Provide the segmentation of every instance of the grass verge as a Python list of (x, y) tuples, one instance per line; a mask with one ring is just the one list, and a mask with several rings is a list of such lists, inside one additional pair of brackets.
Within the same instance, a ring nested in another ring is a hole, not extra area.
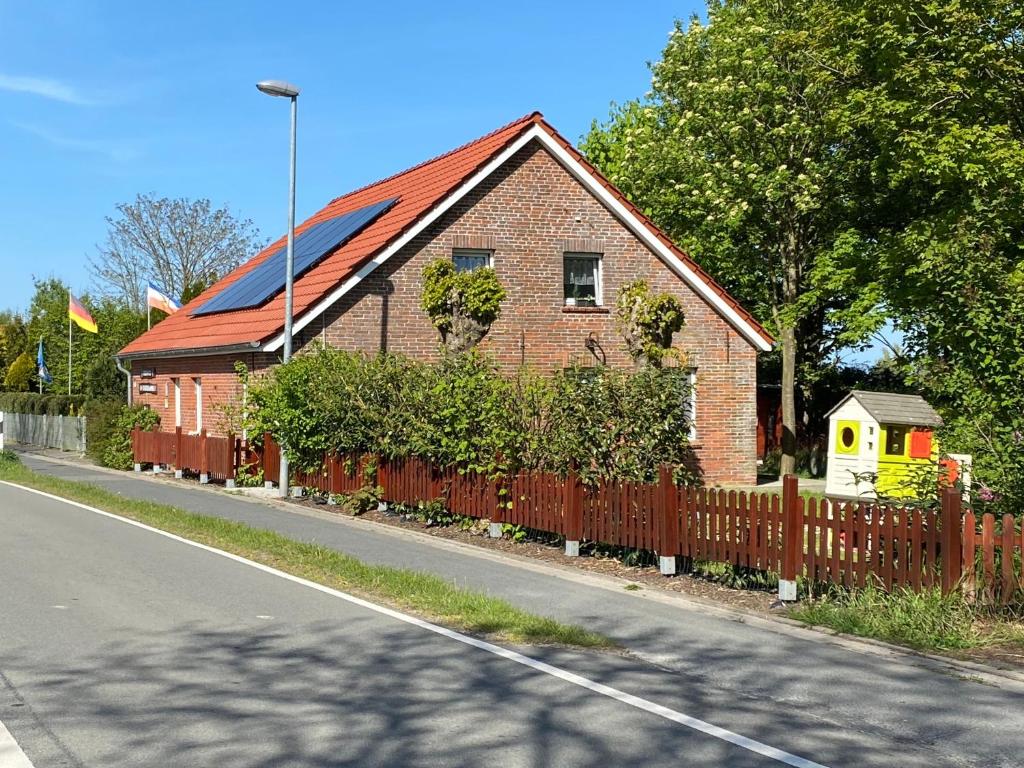
[(41, 475), (21, 465), (13, 453), (0, 453), (0, 479), (40, 490), (129, 518), (200, 543), (226, 551), (312, 581), (402, 609), (460, 630), (509, 642), (562, 645), (589, 648), (617, 648), (612, 640), (579, 627), (528, 613), (503, 600), (456, 587), (440, 578), (415, 571), (367, 564), (345, 554), (313, 544), (298, 542), (273, 532), (218, 518), (194, 514), (174, 507), (123, 497), (95, 485)]
[(958, 652), (1003, 646), (1024, 650), (1024, 626), (1015, 615), (992, 613), (972, 605), (958, 592), (943, 596), (938, 588), (917, 594), (907, 589), (896, 589), (891, 594), (870, 586), (861, 590), (837, 593), (819, 600), (803, 604), (789, 612), (791, 617), (815, 626), (824, 626), (849, 634), (878, 639), (925, 651)]

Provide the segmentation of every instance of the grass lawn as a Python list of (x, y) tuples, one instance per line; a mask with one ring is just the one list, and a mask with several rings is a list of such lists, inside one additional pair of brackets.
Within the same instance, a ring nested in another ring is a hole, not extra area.
[(983, 661), (988, 655), (1012, 657), (1024, 654), (1024, 623), (1015, 613), (993, 611), (970, 604), (959, 592), (944, 596), (938, 588), (914, 594), (910, 589), (896, 589), (889, 593), (870, 586), (861, 590), (840, 592), (820, 600), (802, 603), (789, 612), (791, 617), (815, 626), (824, 626), (844, 633), (883, 640), (925, 651), (955, 652), (976, 651), (966, 654)]
[(526, 612), (503, 600), (456, 587), (439, 577), (410, 570), (366, 564), (352, 557), (324, 547), (292, 540), (273, 532), (218, 518), (194, 514), (174, 507), (125, 498), (94, 485), (40, 475), (21, 465), (13, 453), (0, 453), (0, 479), (40, 490), (126, 517), (203, 544), (223, 550), (321, 584), (405, 610), (455, 629), (513, 643), (550, 644), (604, 649), (617, 647), (612, 640), (578, 626), (565, 624)]

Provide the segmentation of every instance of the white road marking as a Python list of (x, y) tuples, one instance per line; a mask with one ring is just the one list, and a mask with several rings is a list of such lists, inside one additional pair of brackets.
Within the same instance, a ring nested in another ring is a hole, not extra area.
[[(220, 556), (343, 600), (350, 603), (514, 662), (646, 712), (676, 723), (794, 768), (828, 768), (821, 764), (801, 757), (664, 706), (525, 655), (429, 622), (421, 619), (239, 556), (159, 529), (131, 519), (55, 495), (7, 481), (0, 481), (5, 485), (86, 510)], [(9, 766), (0, 759), (0, 768), (24, 768), (19, 763)]]
[(53, 605), (52, 608), (62, 610), (66, 610), (68, 606), (62, 605)]
[(3, 723), (0, 721), (0, 768), (34, 768), (33, 764), (25, 754)]

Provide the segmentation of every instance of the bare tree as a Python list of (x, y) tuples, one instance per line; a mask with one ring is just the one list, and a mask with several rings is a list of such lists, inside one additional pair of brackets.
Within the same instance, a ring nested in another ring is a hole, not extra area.
[(100, 292), (140, 311), (144, 309), (146, 281), (151, 281), (175, 297), (194, 295), (197, 286), (205, 286), (233, 269), (264, 246), (258, 231), (251, 221), (238, 219), (226, 208), (214, 208), (209, 200), (170, 199), (139, 195), (134, 202), (117, 205), (118, 216), (106, 218), (109, 227), (106, 240), (89, 259), (89, 266), (95, 283)]

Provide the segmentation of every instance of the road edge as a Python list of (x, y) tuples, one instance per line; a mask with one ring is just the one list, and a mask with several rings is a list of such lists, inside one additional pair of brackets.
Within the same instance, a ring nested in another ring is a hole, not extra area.
[[(719, 604), (705, 598), (657, 589), (622, 577), (584, 572), (567, 566), (537, 561), (527, 556), (494, 551), (423, 533), (358, 518), (323, 512), (279, 499), (254, 497), (232, 492), (231, 498), (321, 520), (399, 538), (411, 539), (429, 546), (511, 566), (642, 600), (649, 600), (687, 611), (715, 614), (719, 617), (797, 638), (826, 643), (866, 655), (876, 656), (881, 653), (894, 662), (909, 663), (939, 674), (953, 674), (966, 679), (1001, 687), (1007, 682), (1024, 692), (1024, 672), (915, 650), (880, 640), (845, 634), (831, 628), (808, 624), (782, 616), (758, 613)], [(132, 473), (17, 448), (16, 452), (55, 464), (92, 470), (118, 477), (128, 477), (199, 492), (226, 494), (226, 490), (217, 486), (203, 486), (148, 473)], [(629, 649), (639, 657), (659, 663), (664, 661)], [(641, 590), (625, 592), (624, 586), (638, 584)]]

